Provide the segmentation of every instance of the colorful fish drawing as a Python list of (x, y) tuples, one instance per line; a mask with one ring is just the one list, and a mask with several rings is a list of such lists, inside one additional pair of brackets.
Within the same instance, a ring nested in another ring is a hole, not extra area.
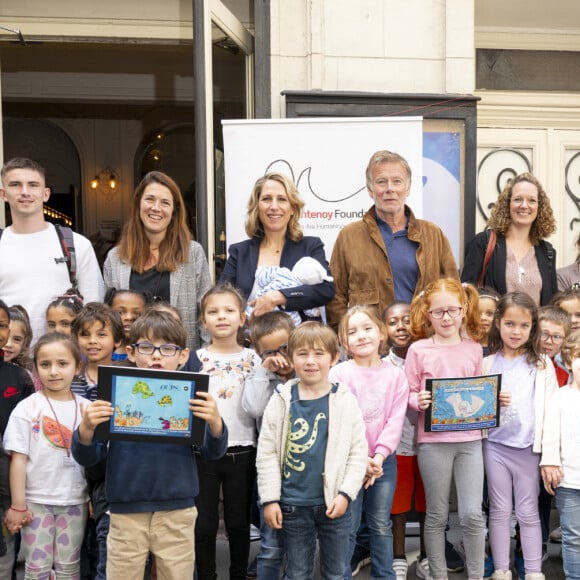
[(150, 388), (144, 381), (137, 381), (134, 385), (132, 391), (132, 395), (140, 394), (142, 395), (142, 399), (146, 399), (151, 397), (155, 394)]
[(160, 422), (161, 420), (162, 425), (162, 429), (167, 430), (169, 430), (171, 426), (171, 424), (169, 420), (162, 418), (164, 417), (159, 417)]
[(173, 402), (171, 396), (169, 395), (164, 395), (161, 399), (157, 401), (158, 404), (163, 407), (167, 406), (171, 406)]

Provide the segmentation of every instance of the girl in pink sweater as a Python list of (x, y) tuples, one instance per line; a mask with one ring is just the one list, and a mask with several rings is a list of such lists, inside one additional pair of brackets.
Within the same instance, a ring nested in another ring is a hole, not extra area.
[(334, 367), (329, 374), (330, 381), (347, 385), (356, 397), (364, 418), (368, 448), (368, 462), (364, 485), (357, 497), (351, 504), (351, 519), (350, 549), (345, 562), (345, 578), (351, 578), (350, 564), (363, 511), (368, 530), (371, 559), (371, 577), (376, 578), (394, 578), (392, 534), (390, 513), (396, 481), (396, 450), (401, 437), (408, 400), (408, 386), (404, 372), (387, 359), (382, 359), (381, 355), (386, 337), (386, 329), (378, 314), (372, 307), (360, 305), (351, 307), (340, 322), (339, 335), (342, 345), (353, 358)]
[(450, 490), (453, 476), (457, 489), (459, 518), (462, 529), (469, 580), (481, 579), (483, 575), (485, 528), (482, 512), (483, 476), (482, 435), (480, 430), (425, 432), (424, 411), (431, 405), (431, 393), (425, 389), (426, 379), (470, 377), (482, 375), (482, 350), (478, 342), (482, 334), (479, 323), (478, 294), (474, 286), (460, 284), (456, 279), (444, 278), (430, 284), (413, 301), (411, 307), (411, 332), (417, 340), (409, 347), (405, 364), (405, 371), (410, 389), (409, 406), (419, 411), (418, 446), (418, 460), (426, 496), (425, 543), (432, 580), (447, 579), (444, 537), (447, 522)]

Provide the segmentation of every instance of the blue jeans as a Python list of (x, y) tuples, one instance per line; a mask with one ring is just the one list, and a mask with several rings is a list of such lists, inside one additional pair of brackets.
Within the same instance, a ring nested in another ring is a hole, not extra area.
[(305, 507), (281, 504), (283, 519), (282, 529), (285, 549), (287, 555), (286, 580), (311, 580), (314, 576), (314, 568), (316, 541), (318, 537), (320, 549), (320, 571), (322, 580), (343, 580), (344, 564), (344, 555), (348, 549), (351, 524), (351, 513), (349, 508), (342, 517), (334, 519), (328, 518), (325, 513), (327, 508), (323, 505)]
[(260, 579), (270, 579), (275, 580), (279, 578), (284, 553), (283, 546), (283, 539), (281, 530), (273, 529), (265, 523), (263, 515), (263, 507), (260, 503), (260, 548), (257, 557), (257, 577)]
[(560, 520), (562, 532), (562, 552), (564, 573), (567, 580), (580, 580), (580, 490), (563, 487), (556, 488), (556, 503), (560, 516)]
[(345, 565), (345, 579), (352, 579), (350, 564), (363, 512), (368, 536), (368, 544), (371, 556), (371, 579), (376, 580), (395, 580), (396, 576), (393, 569), (393, 548), (392, 525), (390, 517), (397, 476), (397, 469), (396, 456), (393, 452), (383, 463), (383, 475), (368, 489), (361, 489), (356, 498), (351, 504), (352, 522), (350, 533), (350, 542)]

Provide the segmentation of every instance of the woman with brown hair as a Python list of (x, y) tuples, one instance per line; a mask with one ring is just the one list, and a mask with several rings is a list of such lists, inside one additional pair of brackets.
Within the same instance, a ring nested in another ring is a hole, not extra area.
[(188, 348), (198, 348), (201, 344), (197, 320), (198, 303), (202, 296), (211, 286), (208, 262), (201, 245), (193, 240), (186, 222), (186, 209), (182, 195), (175, 181), (162, 172), (153, 171), (146, 174), (135, 190), (128, 221), (125, 225), (119, 244), (109, 252), (104, 267), (105, 284), (109, 288), (137, 290), (152, 297), (154, 301), (165, 301), (176, 307), (182, 315), (184, 324), (188, 332)]
[(556, 252), (552, 245), (544, 239), (556, 232), (556, 225), (549, 199), (538, 179), (530, 173), (523, 173), (508, 181), (493, 207), (488, 224), (488, 230), (476, 235), (467, 246), (461, 280), (465, 282), (477, 283), (483, 270), (487, 250), (493, 248), (491, 255), (486, 264), (482, 286), (493, 288), (502, 295), (508, 292), (519, 291), (529, 294), (537, 305), (546, 305), (557, 291), (556, 268)]
[[(253, 317), (278, 308), (288, 311), (298, 311), (303, 319), (308, 318), (303, 311), (323, 306), (334, 297), (334, 284), (327, 280), (329, 273), (323, 244), (319, 237), (304, 236), (298, 220), (304, 204), (295, 185), (289, 177), (279, 173), (268, 173), (256, 181), (248, 203), (245, 231), (250, 239), (230, 246), (228, 258), (219, 282), (229, 282), (240, 289), (253, 311)], [(311, 284), (303, 284), (262, 292), (261, 280), (271, 280), (281, 268), (292, 269), (301, 258), (311, 257), (320, 264), (326, 275), (319, 276), (320, 282)]]

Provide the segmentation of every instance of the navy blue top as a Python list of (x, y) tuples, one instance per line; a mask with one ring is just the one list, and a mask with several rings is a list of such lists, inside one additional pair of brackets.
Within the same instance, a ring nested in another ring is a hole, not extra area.
[[(110, 513), (139, 513), (183, 509), (194, 506), (195, 498), (199, 492), (199, 486), (196, 463), (192, 448), (182, 444), (148, 443), (115, 440), (110, 442), (98, 440), (89, 445), (83, 445), (79, 439), (78, 429), (73, 433), (72, 452), (74, 459), (81, 465), (86, 467), (93, 466), (106, 457), (106, 495), (110, 505)], [(206, 459), (219, 459), (226, 453), (228, 437), (227, 427), (223, 423), (223, 432), (220, 438), (213, 437), (207, 424), (204, 443), (200, 451)]]
[[(220, 283), (229, 282), (241, 290), (246, 300), (250, 294), (254, 285), (259, 253), (259, 249), (262, 238), (255, 237), (229, 246), (229, 256), (220, 278)], [(315, 285), (305, 285), (279, 290), (286, 298), (285, 309), (291, 311), (301, 311), (326, 305), (334, 297), (335, 291), (333, 282), (325, 282)], [(329, 266), (326, 258), (323, 244), (319, 237), (305, 236), (300, 241), (295, 242), (287, 238), (280, 256), (280, 267), (292, 268), (302, 257), (312, 257), (322, 264), (330, 276)]]
[(411, 303), (414, 295), (418, 280), (419, 272), (417, 261), (417, 252), (419, 248), (419, 243), (408, 239), (408, 218), (404, 229), (394, 233), (389, 225), (377, 216), (376, 217), (378, 226), (385, 245), (394, 280), (395, 300)]

